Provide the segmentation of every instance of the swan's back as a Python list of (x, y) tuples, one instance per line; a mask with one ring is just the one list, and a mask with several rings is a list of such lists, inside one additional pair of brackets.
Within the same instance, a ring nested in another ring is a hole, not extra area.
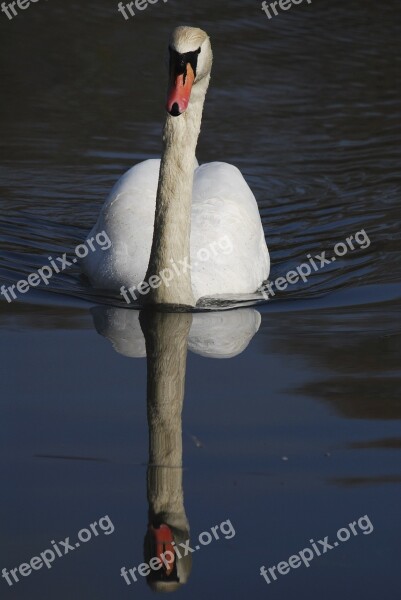
[[(239, 170), (235, 166), (221, 162), (213, 162), (200, 166), (195, 172), (192, 211), (191, 250), (192, 262), (197, 261), (198, 266), (194, 272), (192, 283), (196, 297), (220, 294), (238, 294), (253, 293), (269, 275), (270, 262), (256, 199)], [(216, 249), (210, 260), (201, 263), (195, 258), (200, 249), (212, 249)]]
[[(249, 187), (238, 169), (226, 163), (214, 162), (195, 168), (192, 204), (191, 235), (191, 277), (195, 298), (224, 294), (254, 293), (269, 273), (269, 257), (256, 201)], [(160, 166), (160, 159), (151, 159), (138, 164), (125, 173), (112, 189), (102, 209), (97, 223), (88, 237), (105, 230), (111, 241), (110, 250), (91, 253), (83, 261), (83, 269), (94, 286), (106, 289), (114, 289), (137, 287), (145, 278), (150, 256), (153, 234), (156, 199)]]
[(83, 260), (82, 267), (94, 287), (115, 290), (123, 286), (129, 287), (139, 284), (145, 277), (150, 255), (152, 241), (157, 190), (160, 165), (160, 159), (149, 159), (138, 164), (127, 171), (113, 187), (102, 209), (97, 222), (88, 237), (94, 236), (97, 232), (106, 231), (111, 241), (111, 248), (104, 252), (98, 251), (90, 254)]

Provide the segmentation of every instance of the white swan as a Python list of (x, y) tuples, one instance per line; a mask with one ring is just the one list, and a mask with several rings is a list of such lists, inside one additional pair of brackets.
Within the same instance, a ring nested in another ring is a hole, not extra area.
[[(194, 306), (200, 297), (254, 293), (269, 275), (270, 261), (256, 200), (239, 170), (230, 164), (218, 162), (198, 166), (195, 155), (205, 98), (209, 83), (212, 63), (212, 52), (209, 38), (205, 32), (197, 28), (181, 26), (175, 29), (170, 40), (170, 79), (167, 106), (168, 113), (163, 135), (164, 147), (161, 160), (147, 160), (135, 166), (122, 176), (113, 188), (88, 239), (103, 231), (110, 237), (111, 245), (108, 250), (91, 252), (82, 262), (82, 268), (94, 287), (118, 291), (123, 287), (134, 290), (142, 281), (149, 281), (154, 284), (138, 299), (155, 304), (176, 304)], [(166, 269), (173, 271), (172, 265), (180, 266), (168, 282), (157, 277)]]

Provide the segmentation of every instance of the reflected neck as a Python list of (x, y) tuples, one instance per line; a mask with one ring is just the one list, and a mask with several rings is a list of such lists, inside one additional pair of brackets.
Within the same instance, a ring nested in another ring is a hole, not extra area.
[(182, 428), (181, 417), (184, 395), (188, 336), (192, 320), (191, 313), (156, 313), (145, 311), (140, 315), (141, 325), (145, 336), (147, 355), (147, 400), (149, 435), (148, 499), (150, 521), (157, 520), (178, 526), (185, 526), (186, 518), (183, 499), (182, 478)]

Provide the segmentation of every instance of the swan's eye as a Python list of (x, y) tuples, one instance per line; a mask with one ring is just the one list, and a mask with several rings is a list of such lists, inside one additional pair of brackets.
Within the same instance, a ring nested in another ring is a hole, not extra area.
[(179, 53), (175, 50), (169, 46), (170, 58), (170, 72), (173, 71), (177, 75), (184, 75), (184, 80), (186, 76), (187, 65), (190, 64), (196, 78), (198, 56), (201, 51), (201, 47), (198, 50), (185, 53)]

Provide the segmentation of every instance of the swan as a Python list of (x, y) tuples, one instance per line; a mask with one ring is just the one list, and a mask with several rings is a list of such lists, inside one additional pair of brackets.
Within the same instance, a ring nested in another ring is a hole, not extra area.
[[(270, 260), (256, 199), (236, 166), (222, 162), (213, 162), (199, 166), (195, 156), (205, 99), (210, 80), (213, 57), (209, 35), (199, 28), (179, 26), (172, 33), (169, 44), (170, 72), (166, 109), (167, 113), (163, 136), (163, 151), (161, 159), (150, 159), (136, 165), (126, 172), (113, 187), (101, 211), (97, 222), (87, 237), (87, 241), (103, 231), (112, 243), (108, 250), (91, 252), (82, 261), (82, 269), (93, 287), (111, 291), (136, 290), (142, 284), (139, 302), (154, 304), (180, 305), (194, 307), (200, 298), (255, 293), (269, 276)], [(223, 238), (229, 251), (218, 251)], [(161, 277), (161, 273), (168, 273), (170, 277)], [(207, 260), (197, 260), (207, 255)]]

